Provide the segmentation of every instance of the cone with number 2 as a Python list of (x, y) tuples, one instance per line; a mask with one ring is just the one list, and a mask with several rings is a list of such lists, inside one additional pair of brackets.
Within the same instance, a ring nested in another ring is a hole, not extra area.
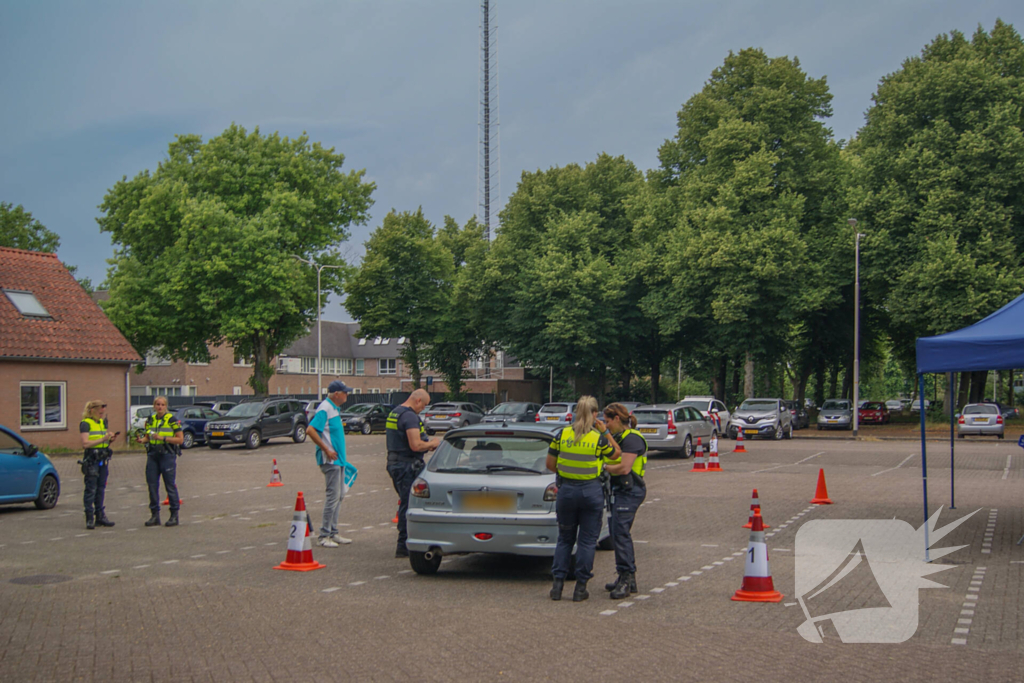
[(273, 569), (307, 572), (325, 567), (325, 565), (314, 561), (312, 554), (312, 547), (309, 535), (309, 524), (302, 492), (298, 492), (296, 503), (290, 530), (286, 560)]
[(745, 556), (744, 573), (742, 586), (731, 598), (735, 601), (762, 602), (780, 602), (784, 596), (774, 589), (773, 581), (771, 576), (763, 523), (759, 512), (755, 511), (747, 552)]

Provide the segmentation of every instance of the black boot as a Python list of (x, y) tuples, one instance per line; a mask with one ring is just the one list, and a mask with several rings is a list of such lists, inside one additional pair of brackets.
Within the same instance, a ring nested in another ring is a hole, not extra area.
[(150, 519), (144, 523), (144, 526), (150, 527), (154, 526), (158, 526), (161, 524), (160, 520), (160, 516), (159, 512), (153, 512)]
[(564, 583), (564, 579), (554, 577), (552, 587), (549, 594), (552, 600), (556, 601), (561, 600)]
[(635, 585), (632, 574), (627, 572), (621, 575), (618, 583), (613, 589), (610, 594), (611, 599), (616, 600), (620, 600), (629, 596), (631, 591), (630, 588), (631, 582)]
[(612, 591), (618, 586), (622, 579), (622, 573), (619, 573), (613, 581), (606, 584), (604, 587), (606, 591)]
[(179, 525), (178, 512), (176, 511), (172, 511), (168, 520), (164, 526), (167, 527), (173, 527)]
[(587, 582), (583, 581), (577, 580), (575, 586), (573, 597), (573, 602), (579, 602), (589, 599), (589, 593), (587, 590)]
[(87, 512), (86, 515), (86, 528), (90, 530), (95, 529), (95, 520), (94, 515)]
[(405, 544), (401, 544), (396, 547), (395, 558), (409, 558), (409, 552)]
[(108, 519), (105, 513), (105, 510), (101, 510), (96, 513), (96, 522), (99, 526), (106, 527), (114, 527), (115, 523)]
[(631, 594), (635, 594), (638, 592), (635, 572), (631, 572), (629, 575), (629, 591)]

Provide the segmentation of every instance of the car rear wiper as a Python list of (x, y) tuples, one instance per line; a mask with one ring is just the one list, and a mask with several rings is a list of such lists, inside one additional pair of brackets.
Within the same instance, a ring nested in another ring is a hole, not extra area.
[(495, 464), (491, 464), (486, 466), (486, 471), (490, 472), (503, 471), (517, 471), (528, 472), (538, 474), (542, 473), (534, 469), (518, 466)]
[(485, 471), (477, 468), (465, 467), (455, 467), (453, 468), (439, 468), (433, 471), (440, 473), (481, 473)]

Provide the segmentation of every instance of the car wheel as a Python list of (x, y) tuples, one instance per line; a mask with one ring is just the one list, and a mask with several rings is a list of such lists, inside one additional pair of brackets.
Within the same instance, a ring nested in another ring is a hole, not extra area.
[(781, 423), (775, 431), (774, 438), (776, 440), (782, 440), (784, 437), (784, 429)]
[(37, 509), (52, 509), (57, 503), (60, 491), (59, 484), (55, 476), (51, 474), (47, 474), (41, 483), (39, 496), (35, 499), (34, 504)]
[(194, 435), (189, 431), (185, 431), (183, 434), (183, 440), (181, 446), (182, 449), (188, 449), (192, 448), (195, 444)]
[(997, 438), (1001, 440), (1004, 439), (1004, 434), (999, 434), (998, 433)]
[(963, 439), (965, 438), (965, 435), (963, 434), (958, 434), (958, 438)]
[(693, 446), (692, 442), (691, 435), (687, 434), (684, 440), (683, 446), (681, 450), (681, 454), (683, 459), (690, 458), (693, 454)]
[(425, 428), (425, 430), (428, 436), (434, 436), (436, 431), (431, 428)]
[(261, 443), (260, 433), (255, 429), (251, 429), (247, 434), (245, 444), (247, 449), (252, 450), (258, 448)]
[(610, 534), (609, 536), (599, 541), (597, 545), (597, 549), (603, 551), (608, 551), (613, 550), (614, 547), (612, 538)]
[(822, 430), (822, 426), (821, 425), (817, 425), (817, 430), (820, 431)]
[(468, 420), (466, 420), (461, 423), (460, 427), (465, 428), (463, 427), (467, 427), (470, 424)]
[(728, 430), (727, 435), (730, 440), (736, 440), (737, 438), (737, 430), (733, 429), (729, 429), (731, 430)]
[(292, 437), (295, 443), (303, 443), (306, 439), (306, 426), (301, 424), (297, 424), (294, 430)]
[(361, 428), (361, 433), (365, 435), (370, 435), (372, 432), (372, 427), (370, 423), (364, 423)]
[(426, 560), (424, 552), (410, 551), (409, 556), (410, 564), (412, 568), (417, 574), (426, 575), (435, 575), (442, 561), (441, 554), (435, 553), (431, 560)]
[(218, 443), (210, 443), (208, 444), (207, 444), (209, 448), (214, 449), (220, 449), (222, 444)]

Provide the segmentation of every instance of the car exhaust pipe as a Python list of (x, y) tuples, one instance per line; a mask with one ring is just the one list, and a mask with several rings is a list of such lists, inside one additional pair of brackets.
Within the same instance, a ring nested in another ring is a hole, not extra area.
[(440, 548), (436, 547), (432, 547), (426, 551), (424, 555), (424, 559), (428, 561), (432, 561), (436, 557), (441, 557), (442, 553)]

